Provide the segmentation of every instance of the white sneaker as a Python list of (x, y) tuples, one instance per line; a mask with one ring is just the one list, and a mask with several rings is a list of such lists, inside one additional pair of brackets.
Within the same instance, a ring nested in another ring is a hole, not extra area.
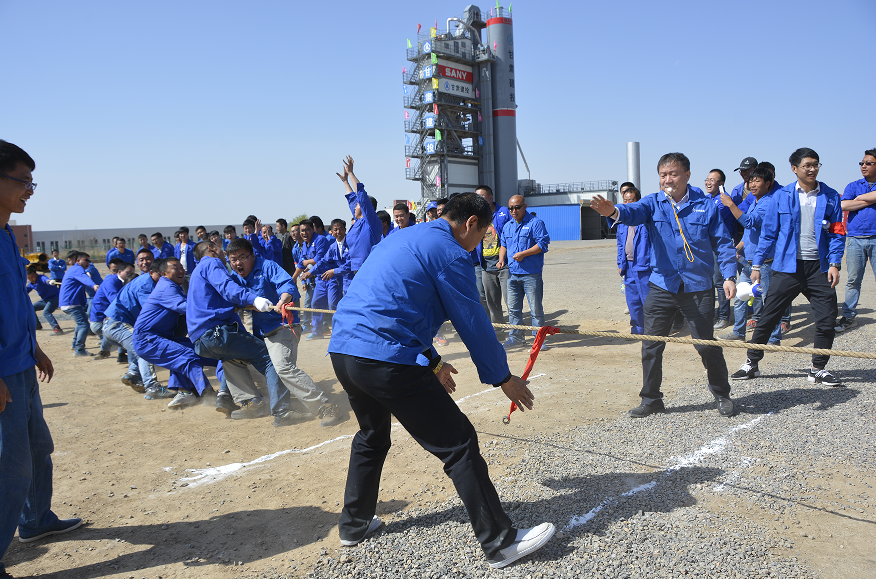
[(199, 401), (198, 397), (193, 393), (187, 390), (179, 389), (172, 401), (168, 404), (168, 408), (175, 409), (182, 409), (197, 404)]
[(361, 539), (357, 540), (349, 540), (341, 539), (340, 542), (342, 546), (354, 546), (358, 544), (364, 540), (370, 535), (380, 528), (383, 524), (380, 518), (375, 515), (371, 521), (364, 535)]
[(495, 569), (504, 567), (517, 560), (537, 550), (549, 541), (554, 534), (556, 529), (552, 523), (544, 523), (532, 528), (518, 530), (515, 541), (508, 547), (499, 551), (499, 559), (494, 559), (489, 561), (489, 567)]

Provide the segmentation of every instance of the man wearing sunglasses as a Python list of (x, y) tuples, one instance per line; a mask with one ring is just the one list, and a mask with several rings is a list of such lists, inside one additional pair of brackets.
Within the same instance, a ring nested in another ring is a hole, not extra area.
[[(542, 303), (543, 293), (543, 285), (542, 272), (544, 264), (544, 253), (548, 251), (550, 240), (548, 232), (542, 220), (526, 211), (526, 205), (523, 196), (515, 195), (509, 201), (508, 208), (512, 219), (506, 222), (500, 236), (499, 260), (495, 267), (502, 269), (507, 262), (509, 271), (507, 299), (509, 312), (509, 324), (518, 325), (522, 323), (522, 312), (524, 294), (530, 307), (533, 326), (540, 327), (544, 325), (544, 316)], [(511, 330), (507, 339), (503, 345), (506, 349), (526, 344), (522, 330)], [(547, 350), (546, 346), (542, 345), (541, 350)]]
[(865, 151), (863, 159), (859, 164), (863, 178), (848, 184), (845, 189), (841, 202), (843, 211), (848, 211), (848, 224), (846, 254), (846, 264), (849, 270), (842, 316), (836, 323), (835, 331), (841, 332), (856, 325), (857, 305), (866, 264), (869, 259), (873, 271), (874, 250), (876, 252), (876, 148)]

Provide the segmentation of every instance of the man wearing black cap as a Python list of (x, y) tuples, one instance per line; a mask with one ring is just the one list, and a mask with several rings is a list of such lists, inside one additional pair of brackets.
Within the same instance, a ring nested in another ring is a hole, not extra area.
[[(736, 186), (730, 194), (730, 198), (742, 200), (750, 193), (750, 191), (747, 186), (747, 182), (750, 175), (754, 168), (757, 166), (758, 162), (755, 157), (746, 157), (741, 161), (740, 166), (733, 171), (738, 171), (743, 180), (743, 182)], [(731, 235), (732, 235), (736, 232), (730, 231)], [(738, 241), (734, 236), (734, 240), (738, 243)]]

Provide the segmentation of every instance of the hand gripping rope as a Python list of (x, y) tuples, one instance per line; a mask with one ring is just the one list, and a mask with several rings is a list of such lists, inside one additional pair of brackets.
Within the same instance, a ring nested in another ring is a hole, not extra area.
[[(536, 360), (547, 335), (549, 334), (553, 335), (562, 332), (559, 328), (548, 326), (544, 326), (539, 328), (533, 344), (528, 362), (521, 377), (523, 380), (527, 380)], [(507, 425), (510, 421), (510, 416), (518, 407), (513, 401), (510, 406), (509, 415), (502, 417), (502, 422)]]
[(288, 308), (294, 307), (292, 303), (290, 303), (286, 305), (286, 307), (282, 308), (282, 314), (281, 326), (288, 326), (292, 331), (294, 335), (298, 338), (293, 326), (294, 319), (294, 315), (293, 310)]

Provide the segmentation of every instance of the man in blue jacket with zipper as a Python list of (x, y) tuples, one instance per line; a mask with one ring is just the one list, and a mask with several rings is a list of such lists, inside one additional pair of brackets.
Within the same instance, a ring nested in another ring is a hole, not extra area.
[[(644, 303), (649, 292), (649, 280), (651, 272), (651, 250), (648, 235), (647, 228), (640, 226), (629, 226), (625, 224), (616, 222), (617, 228), (617, 262), (619, 273), (624, 279), (624, 291), (629, 312), (631, 329), (631, 334), (644, 334)], [(622, 184), (621, 192), (624, 203), (633, 203), (641, 200), (641, 195), (638, 189), (631, 183), (624, 188)]]
[[(329, 242), (325, 236), (316, 231), (314, 223), (308, 219), (301, 222), (302, 236), (306, 242), (301, 261), (297, 265), (296, 273), (307, 285), (306, 293), (311, 295), (309, 303), (305, 301), (305, 307), (311, 307), (315, 309), (328, 309), (328, 282), (312, 274), (312, 270), (324, 257), (330, 246)], [(312, 328), (310, 333), (305, 339), (318, 339), (323, 337), (323, 319), (326, 314), (318, 313), (311, 313), (310, 319)]]
[[(775, 210), (768, 212), (764, 219), (760, 238), (752, 265), (751, 280), (756, 283), (760, 280), (760, 268), (771, 252), (775, 252), (772, 268), (772, 279), (765, 298), (764, 310), (751, 339), (751, 343), (764, 344), (788, 307), (801, 292), (809, 299), (815, 318), (815, 349), (831, 349), (834, 341), (837, 310), (837, 298), (835, 288), (840, 279), (841, 262), (845, 246), (845, 229), (842, 222), (842, 208), (839, 193), (816, 179), (821, 165), (818, 154), (810, 148), (800, 148), (790, 155), (789, 162), (798, 179), (773, 194)], [(830, 356), (812, 355), (812, 368), (807, 376), (808, 382), (830, 386), (841, 386), (840, 381), (825, 369)], [(764, 351), (749, 349), (746, 362), (732, 375), (734, 379), (750, 379), (760, 375), (758, 364), (764, 355)]]
[(174, 257), (180, 260), (186, 272), (187, 276), (190, 276), (196, 266), (194, 250), (195, 244), (189, 238), (189, 228), (184, 226), (179, 229), (179, 242), (174, 248)]
[[(668, 336), (676, 313), (680, 310), (687, 321), (693, 339), (714, 340), (714, 258), (718, 256), (721, 271), (725, 279), (723, 288), (728, 299), (735, 297), (736, 266), (733, 242), (712, 199), (689, 186), (690, 161), (683, 153), (667, 153), (659, 159), (657, 168), (662, 190), (635, 203), (616, 206), (600, 196), (593, 197), (591, 207), (614, 222), (647, 227), (652, 250), (652, 273), (650, 277), (650, 288), (644, 307), (645, 335)], [(630, 417), (639, 418), (665, 410), (661, 388), (662, 376), (662, 357), (666, 342), (642, 342), (643, 387), (640, 393), (641, 405), (629, 411)], [(717, 401), (719, 414), (731, 417), (734, 413), (726, 363), (720, 347), (696, 345), (708, 375), (709, 389)]]
[[(349, 155), (344, 162), (344, 168), (343, 173), (336, 173), (346, 187), (345, 197), (355, 221), (346, 234), (344, 243), (349, 250), (349, 271), (345, 272), (342, 291), (345, 295), (355, 275), (370, 254), (372, 249), (381, 239), (383, 230), (381, 221), (376, 212), (377, 200), (367, 194), (363, 184), (358, 180), (353, 171), (354, 160)], [(352, 186), (348, 181), (352, 179)]]
[(94, 355), (85, 350), (85, 340), (88, 334), (89, 326), (88, 319), (86, 289), (96, 291), (99, 287), (85, 271), (91, 266), (90, 255), (80, 252), (71, 252), (72, 255), (68, 254), (68, 258), (72, 258), (74, 262), (66, 272), (59, 293), (59, 307), (72, 318), (76, 324), (72, 345), (76, 357), (86, 357)]

